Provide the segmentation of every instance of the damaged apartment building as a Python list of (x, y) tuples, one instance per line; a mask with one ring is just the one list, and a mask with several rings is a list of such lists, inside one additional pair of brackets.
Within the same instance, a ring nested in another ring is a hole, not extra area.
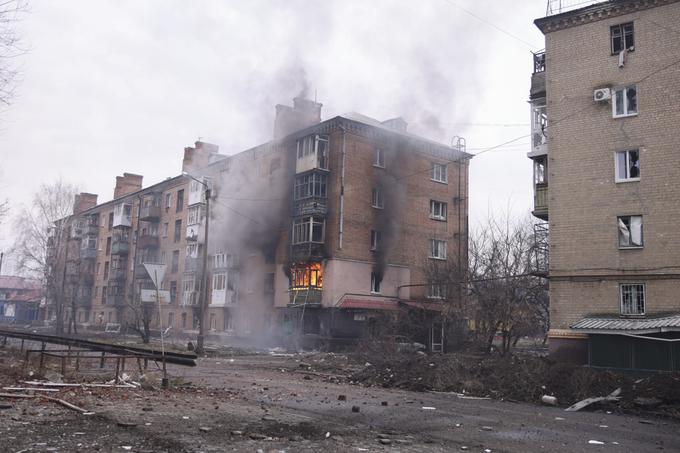
[[(72, 235), (80, 247), (78, 266), (72, 272), (80, 272), (75, 320), (82, 324), (125, 323), (133, 305), (155, 299), (143, 263), (165, 263), (167, 268), (161, 291), (161, 314), (154, 317), (153, 326), (188, 331), (197, 328), (202, 294), (203, 258), (208, 264), (205, 322), (210, 334), (246, 336), (263, 343), (286, 343), (293, 336), (312, 346), (325, 342), (350, 343), (369, 333), (387, 333), (386, 326), (397, 326), (401, 318), (418, 319), (421, 325), (388, 331), (394, 334), (402, 333), (434, 350), (442, 350), (446, 328), (441, 314), (446, 301), (462, 297), (460, 285), (443, 284), (431, 269), (465, 270), (467, 259), (468, 154), (463, 150), (407, 133), (407, 124), (401, 117), (382, 122), (354, 113), (321, 121), (321, 104), (296, 97), (293, 106), (277, 105), (273, 140), (231, 156), (220, 155), (216, 146), (202, 142), (184, 150), (183, 174), (143, 189), (141, 176), (126, 174), (118, 179), (113, 201), (96, 205), (96, 195), (80, 194), (75, 213), (79, 227)], [(209, 221), (208, 238), (205, 229), (206, 213)]]
[(668, 31), (680, 24), (680, 3), (675, 0), (613, 0), (575, 9), (548, 8), (549, 15), (534, 22), (545, 35), (546, 51), (535, 55), (531, 91), (533, 150), (528, 154), (534, 163), (534, 215), (548, 223), (537, 225), (537, 249), (547, 252), (537, 260), (550, 283), (550, 350), (556, 357), (600, 367), (645, 370), (680, 370), (680, 264), (680, 231), (677, 226), (680, 210), (677, 200), (680, 195), (680, 134), (677, 128), (680, 112), (675, 103), (680, 84), (680, 45), (676, 35)]

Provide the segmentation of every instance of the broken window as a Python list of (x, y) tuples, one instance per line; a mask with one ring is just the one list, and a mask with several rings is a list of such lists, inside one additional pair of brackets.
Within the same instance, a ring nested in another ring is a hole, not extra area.
[(616, 153), (616, 182), (622, 181), (640, 180), (640, 171), (639, 150), (635, 149), (631, 150), (621, 151)]
[(643, 247), (642, 228), (642, 216), (636, 215), (634, 216), (621, 216), (617, 218), (618, 228), (618, 242), (620, 248), (635, 247)]
[(645, 315), (645, 284), (634, 283), (636, 284), (620, 284), (620, 292), (621, 314), (624, 315)]
[(375, 148), (374, 150), (374, 154), (373, 165), (377, 167), (383, 168), (385, 167), (384, 152), (383, 150), (379, 148)]
[(446, 260), (446, 241), (441, 240), (431, 239), (430, 242), (430, 258)]
[(381, 231), (371, 230), (371, 251), (375, 251), (380, 249), (381, 241)]
[(630, 86), (617, 89), (613, 92), (614, 102), (612, 103), (613, 111), (613, 118), (635, 115), (638, 113), (637, 104), (637, 96), (636, 85), (632, 85)]
[(318, 197), (325, 198), (327, 195), (327, 175), (320, 173), (312, 173), (296, 177), (294, 192), (294, 199), (297, 200), (313, 197)]
[(329, 139), (327, 135), (311, 135), (297, 140), (297, 159), (302, 159), (312, 154), (315, 154), (317, 158), (317, 168), (328, 170)]
[(377, 273), (373, 272), (371, 274), (371, 285), (370, 292), (373, 293), (379, 294), (381, 291), (381, 283), (382, 279)]
[(381, 209), (384, 207), (383, 202), (383, 198), (382, 189), (378, 187), (374, 187), (372, 190), (372, 197), (371, 206), (375, 208)]
[(628, 23), (615, 25), (610, 28), (611, 40), (611, 50), (612, 54), (617, 54), (623, 50), (634, 51), (634, 26), (632, 21)]
[(320, 263), (308, 263), (304, 265), (296, 265), (291, 268), (290, 285), (291, 290), (321, 289), (323, 286), (323, 271)]
[(431, 179), (436, 182), (447, 183), (448, 180), (447, 175), (447, 166), (444, 164), (432, 163), (431, 174)]
[(432, 219), (445, 221), (447, 218), (447, 203), (442, 202), (433, 200), (430, 200), (430, 218)]
[(321, 217), (308, 216), (294, 220), (293, 231), (293, 244), (310, 243), (308, 242), (320, 243), (324, 243), (324, 219)]
[(547, 111), (545, 105), (537, 105), (532, 107), (532, 142), (533, 147), (537, 147), (546, 143), (547, 139), (545, 132), (547, 125)]
[(542, 156), (534, 159), (534, 182), (536, 185), (543, 184), (547, 184), (547, 174), (546, 170), (547, 164), (547, 160), (546, 156)]

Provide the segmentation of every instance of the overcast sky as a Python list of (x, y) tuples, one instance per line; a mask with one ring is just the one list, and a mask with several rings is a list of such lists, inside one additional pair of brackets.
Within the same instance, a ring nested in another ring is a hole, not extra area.
[[(543, 37), (531, 21), (545, 14), (546, 0), (393, 0), (131, 1), (75, 0), (65, 1), (33, 0), (18, 29), (28, 51), (18, 62), (22, 73), (13, 105), (0, 111), (0, 198), (8, 198), (15, 212), (42, 183), (61, 178), (99, 196), (99, 201), (111, 200), (115, 176), (127, 171), (144, 175), (145, 186), (180, 173), (183, 148), (198, 139), (218, 144), (222, 153), (232, 154), (271, 139), (275, 103), (289, 104), (301, 91), (323, 103), (323, 120), (352, 110), (381, 120), (402, 115), (409, 123), (409, 130), (448, 143), (456, 135), (465, 137), (470, 154), (529, 134), (529, 110), (527, 102), (532, 64), (530, 51), (543, 48)], [(525, 215), (531, 208), (532, 194), (528, 136), (471, 160), (470, 201), (471, 227), (492, 212), (504, 212), (510, 206), (515, 216)], [(8, 222), (0, 230), (0, 249), (6, 249), (12, 239)]]

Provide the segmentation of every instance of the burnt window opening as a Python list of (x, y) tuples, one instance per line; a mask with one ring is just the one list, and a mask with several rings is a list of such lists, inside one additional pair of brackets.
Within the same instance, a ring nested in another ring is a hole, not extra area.
[(633, 215), (631, 216), (621, 216), (617, 218), (618, 234), (618, 244), (620, 248), (637, 248), (643, 246), (643, 234), (642, 216), (638, 215)]
[(325, 225), (324, 218), (322, 217), (307, 216), (294, 220), (293, 229), (293, 244), (314, 243), (324, 243), (324, 233)]
[(370, 291), (371, 293), (380, 294), (381, 292), (381, 287), (382, 277), (373, 271), (371, 274), (371, 286)]
[(611, 50), (612, 54), (617, 54), (623, 50), (634, 51), (634, 26), (632, 21), (628, 23), (620, 24), (610, 27), (611, 43)]
[(635, 181), (640, 179), (640, 156), (638, 148), (637, 149), (622, 151), (616, 153), (616, 182), (627, 181)]
[(305, 159), (307, 156), (316, 155), (316, 166), (321, 169), (328, 170), (329, 139), (327, 135), (312, 135), (302, 138), (297, 141), (297, 160)]
[(645, 285), (636, 283), (637, 284), (620, 284), (620, 293), (621, 315), (645, 315)]
[(296, 177), (294, 191), (294, 199), (299, 200), (312, 197), (327, 198), (327, 175), (320, 173), (312, 173)]
[(379, 148), (375, 148), (374, 151), (373, 162), (373, 166), (381, 168), (385, 168), (385, 161), (384, 150), (383, 150)]
[(320, 263), (308, 263), (304, 265), (294, 265), (290, 270), (290, 290), (296, 290), (321, 289), (323, 288), (323, 271)]

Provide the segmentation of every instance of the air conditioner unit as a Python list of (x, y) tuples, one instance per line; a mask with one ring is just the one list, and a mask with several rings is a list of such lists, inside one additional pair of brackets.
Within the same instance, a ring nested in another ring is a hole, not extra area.
[(605, 101), (611, 99), (611, 90), (608, 88), (601, 88), (594, 90), (594, 92), (593, 97), (594, 101), (599, 102)]

